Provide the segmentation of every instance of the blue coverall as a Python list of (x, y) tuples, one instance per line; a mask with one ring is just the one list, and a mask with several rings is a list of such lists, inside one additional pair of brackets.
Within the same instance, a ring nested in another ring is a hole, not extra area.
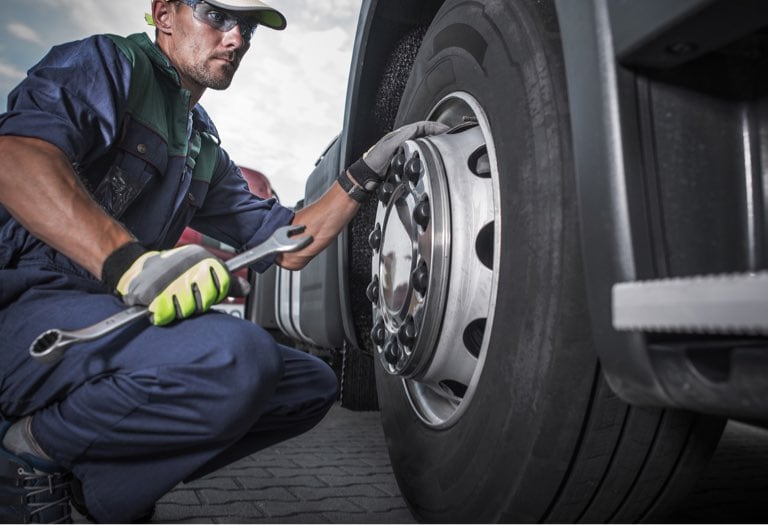
[[(27, 348), (37, 335), (49, 328), (73, 329), (88, 326), (126, 307), (98, 281), (73, 261), (36, 239), (0, 206), (0, 417), (11, 420), (33, 414), (33, 433), (47, 454), (82, 480), (87, 509), (101, 522), (127, 522), (147, 511), (155, 501), (180, 482), (198, 477), (258, 450), (308, 430), (324, 416), (337, 394), (337, 381), (331, 369), (318, 358), (277, 344), (260, 326), (215, 311), (160, 328), (142, 321), (101, 339), (69, 349), (59, 363), (47, 367), (30, 359)], [(204, 233), (243, 249), (256, 245), (293, 218), (293, 212), (273, 201), (253, 197), (235, 164), (220, 147), (212, 175), (199, 177), (194, 169), (202, 135), (216, 138), (216, 130), (200, 105), (188, 112), (188, 93), (179, 86), (178, 75), (160, 50), (144, 34), (123, 38), (102, 35), (55, 47), (9, 96), (7, 113), (0, 115), (0, 134), (41, 138), (61, 148), (94, 198), (151, 250), (172, 247), (188, 223)], [(163, 100), (148, 100), (152, 107), (136, 110), (149, 84), (161, 90)], [(265, 261), (254, 268), (262, 272), (272, 261)], [(146, 118), (154, 110), (159, 124)], [(24, 184), (24, 173), (17, 173), (19, 184)]]

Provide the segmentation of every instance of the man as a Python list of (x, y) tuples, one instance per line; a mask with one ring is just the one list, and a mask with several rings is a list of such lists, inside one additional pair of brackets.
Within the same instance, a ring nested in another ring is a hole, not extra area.
[[(306, 354), (276, 344), (259, 326), (219, 313), (202, 313), (238, 286), (220, 261), (197, 246), (171, 249), (186, 225), (245, 250), (264, 241), (276, 228), (291, 223), (305, 225), (315, 241), (305, 249), (275, 258), (283, 268), (299, 269), (329, 244), (376, 188), (393, 153), (404, 140), (444, 129), (435, 123), (416, 123), (390, 133), (343, 173), (320, 201), (295, 213), (271, 200), (256, 199), (217, 140), (214, 126), (198, 102), (207, 88), (226, 89), (242, 61), (258, 24), (281, 30), (287, 25), (281, 13), (257, 0), (152, 0), (152, 19), (157, 31), (154, 45), (143, 33), (125, 38), (102, 35), (55, 47), (9, 96), (8, 112), (0, 116), (0, 354), (0, 521), (51, 521), (68, 519), (71, 487), (72, 503), (94, 520), (125, 523), (150, 513), (155, 501), (181, 481), (193, 479), (265, 447), (308, 430), (323, 417), (336, 395), (336, 377), (324, 363)], [(27, 350), (34, 337), (47, 329), (85, 327), (125, 308), (125, 303), (147, 305), (152, 318), (67, 351), (60, 362), (47, 367), (31, 360)], [(272, 261), (263, 261), (253, 268), (262, 272)]]

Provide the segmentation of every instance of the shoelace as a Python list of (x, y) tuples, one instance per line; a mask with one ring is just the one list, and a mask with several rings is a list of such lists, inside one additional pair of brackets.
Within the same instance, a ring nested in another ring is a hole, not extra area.
[[(38, 514), (57, 506), (63, 507), (62, 511), (62, 516), (54, 521), (50, 521), (47, 523), (72, 523), (71, 510), (69, 498), (71, 483), (71, 474), (48, 474), (37, 471), (29, 472), (22, 468), (18, 468), (18, 474), (24, 478), (24, 487), (27, 492), (26, 496), (27, 506), (30, 510), (30, 517), (33, 518)], [(49, 494), (55, 497), (56, 491), (60, 491), (61, 497), (54, 500), (38, 502), (30, 500), (38, 496)]]

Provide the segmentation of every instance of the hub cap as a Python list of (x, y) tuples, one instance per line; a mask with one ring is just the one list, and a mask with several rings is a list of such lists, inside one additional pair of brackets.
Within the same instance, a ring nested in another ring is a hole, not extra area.
[(372, 340), (376, 346), (380, 363), (389, 374), (401, 377), (413, 409), (426, 424), (439, 427), (450, 425), (458, 419), (472, 398), (483, 367), (495, 300), (496, 283), (494, 246), (498, 244), (498, 176), (489, 125), (482, 109), (474, 98), (465, 93), (453, 93), (438, 103), (428, 119), (446, 123), (454, 128), (447, 134), (406, 142), (393, 158), (388, 179), (381, 187), (375, 225), (368, 240), (373, 250), (372, 280), (366, 292), (373, 305)]

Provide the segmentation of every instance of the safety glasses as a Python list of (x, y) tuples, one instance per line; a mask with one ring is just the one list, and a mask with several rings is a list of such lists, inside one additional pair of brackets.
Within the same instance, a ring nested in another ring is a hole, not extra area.
[(244, 42), (249, 43), (258, 25), (257, 21), (237, 16), (232, 13), (211, 5), (202, 0), (179, 0), (183, 3), (189, 6), (193, 11), (193, 15), (195, 19), (221, 32), (227, 32), (237, 25)]

